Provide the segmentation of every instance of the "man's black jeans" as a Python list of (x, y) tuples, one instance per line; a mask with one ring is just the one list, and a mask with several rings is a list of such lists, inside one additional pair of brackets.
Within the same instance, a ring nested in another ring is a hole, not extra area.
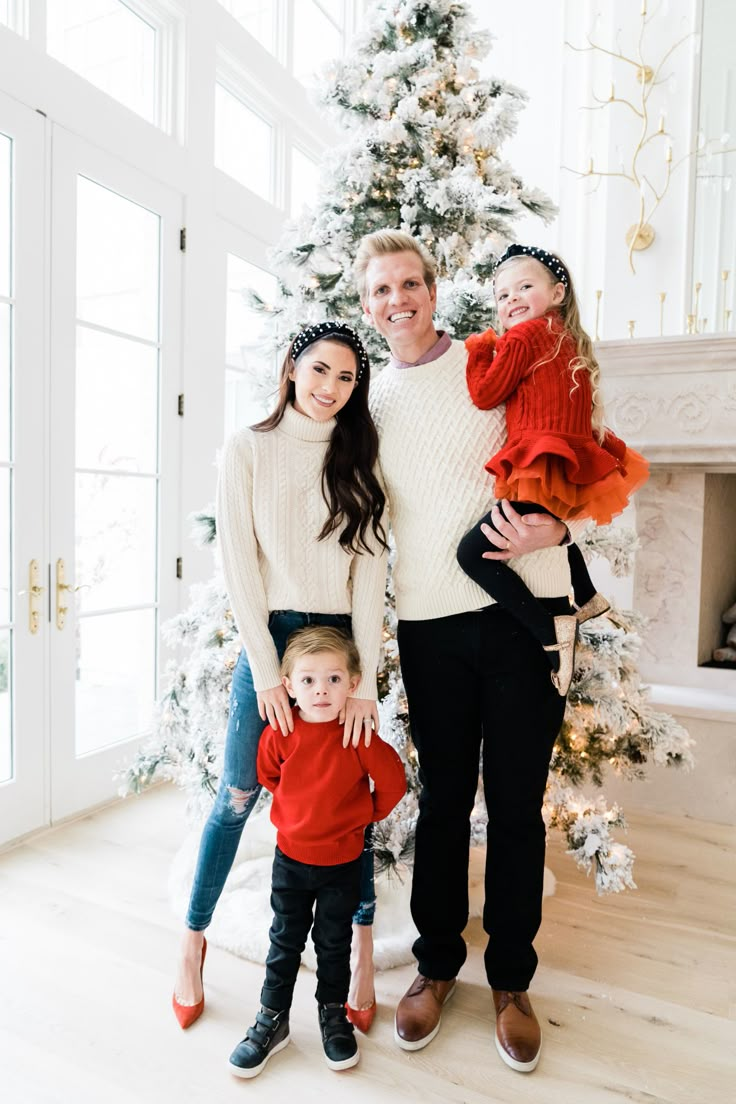
[[(538, 961), (532, 943), (540, 925), (546, 832), (541, 812), (551, 754), (563, 718), (565, 703), (551, 683), (549, 665), (538, 642), (512, 615), (495, 605), (480, 610), (431, 620), (398, 622), (398, 639), (401, 667), (408, 700), (412, 736), (419, 755), (421, 784), (411, 902), (412, 916), (420, 934), (413, 947), (421, 974), (439, 980), (454, 979), (466, 958), (466, 947), (462, 934), (468, 919), (469, 820), (475, 798), (481, 757), (488, 820), (483, 924), (489, 939), (485, 955), (486, 974), (492, 988), (519, 991), (527, 990)], [(551, 614), (571, 613), (567, 598), (542, 599)]]

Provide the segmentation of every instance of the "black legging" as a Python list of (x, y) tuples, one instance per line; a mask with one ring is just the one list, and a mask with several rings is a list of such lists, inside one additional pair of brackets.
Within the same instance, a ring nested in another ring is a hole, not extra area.
[[(458, 562), (467, 575), (521, 622), (544, 646), (556, 644), (553, 616), (532, 593), (522, 579), (506, 562), (484, 559), (482, 553), (494, 550), (480, 528), (483, 523), (497, 531), (488, 512), (461, 540), (457, 553)], [(582, 607), (596, 592), (581, 552), (576, 544), (571, 543), (567, 548), (572, 583), (576, 604)], [(543, 513), (554, 517), (551, 511), (542, 506), (527, 502), (510, 503), (518, 514)], [(546, 652), (547, 657), (554, 671), (560, 666), (558, 652)], [(498, 502), (499, 508), (503, 514), (503, 502)]]

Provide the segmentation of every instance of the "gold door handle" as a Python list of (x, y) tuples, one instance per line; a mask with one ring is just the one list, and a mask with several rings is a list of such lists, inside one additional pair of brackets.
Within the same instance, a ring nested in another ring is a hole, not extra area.
[(56, 563), (56, 623), (57, 629), (61, 630), (64, 628), (66, 616), (68, 612), (68, 605), (65, 604), (65, 593), (70, 592), (74, 593), (79, 590), (88, 587), (90, 584), (82, 584), (78, 586), (73, 586), (65, 582), (65, 568), (63, 559), (59, 558)]
[(29, 564), (29, 583), (28, 588), (18, 592), (19, 596), (28, 595), (29, 599), (29, 630), (33, 635), (39, 630), (41, 611), (41, 596), (46, 589), (39, 584), (40, 574), (39, 562), (33, 558)]

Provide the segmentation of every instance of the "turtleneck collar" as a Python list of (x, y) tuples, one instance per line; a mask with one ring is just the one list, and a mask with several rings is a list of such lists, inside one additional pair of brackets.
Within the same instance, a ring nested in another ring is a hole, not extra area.
[(290, 402), (285, 409), (283, 418), (277, 428), (292, 438), (308, 442), (325, 442), (329, 440), (337, 420), (333, 418), (323, 422), (317, 421), (296, 411)]

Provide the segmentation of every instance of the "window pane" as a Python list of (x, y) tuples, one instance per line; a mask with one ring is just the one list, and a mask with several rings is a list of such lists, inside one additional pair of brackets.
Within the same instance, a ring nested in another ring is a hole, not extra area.
[(225, 439), (237, 430), (259, 422), (269, 414), (276, 402), (267, 401), (255, 393), (252, 380), (241, 372), (236, 372), (228, 368), (226, 372), (225, 385)]
[(77, 312), (80, 319), (154, 341), (159, 337), (159, 259), (160, 217), (154, 213), (104, 187), (80, 176), (78, 182), (77, 245)]
[(0, 631), (0, 783), (10, 780), (13, 776), (12, 734), (11, 723), (11, 674), (12, 634), (10, 629)]
[(11, 140), (5, 134), (0, 134), (0, 296), (9, 296), (11, 292), (11, 228), (12, 146)]
[(268, 374), (274, 368), (272, 356), (261, 349), (265, 326), (263, 315), (251, 308), (247, 295), (248, 290), (255, 291), (266, 304), (275, 297), (277, 282), (273, 275), (235, 255), (228, 254), (227, 263), (226, 348), (226, 389), (225, 426), (226, 436), (237, 428), (250, 424), (265, 416), (268, 405), (261, 394), (254, 394), (253, 375), (257, 373)]
[(215, 105), (215, 164), (220, 169), (267, 200), (271, 201), (271, 163), (272, 129), (269, 124), (217, 83)]
[(11, 361), (10, 329), (11, 323), (11, 308), (9, 304), (0, 303), (0, 462), (10, 460), (10, 429), (12, 402), (11, 371), (10, 367)]
[(292, 156), (291, 198), (290, 209), (291, 216), (295, 218), (300, 214), (304, 206), (313, 206), (318, 194), (319, 170), (318, 164), (296, 147), (292, 147)]
[(150, 122), (157, 123), (156, 96), (156, 30), (119, 0), (47, 0), (47, 46), (49, 54)]
[(76, 585), (84, 588), (77, 591), (77, 613), (83, 614), (92, 610), (107, 609), (152, 603), (156, 600), (156, 505), (157, 489), (155, 480), (109, 474), (76, 474)]
[(154, 609), (81, 618), (78, 623), (76, 703), (76, 754), (80, 756), (141, 734), (150, 727), (155, 691), (155, 649), (156, 615)]
[(343, 42), (342, 33), (312, 0), (300, 0), (294, 7), (294, 40), (295, 46), (293, 71), (296, 78), (306, 83), (311, 83), (315, 72), (326, 62), (341, 55), (343, 51)]
[(158, 443), (158, 349), (127, 339), (77, 326), (76, 407), (76, 467), (81, 468), (101, 468), (121, 471), (155, 473), (157, 469)]
[[(0, 0), (0, 24), (10, 26), (10, 0)], [(2, 780), (2, 776), (0, 774), (0, 781)]]
[(275, 53), (276, 5), (275, 0), (218, 0), (235, 19), (268, 50)]
[(344, 7), (345, 9), (344, 0), (318, 0), (320, 6), (340, 28), (344, 27)]
[[(11, 530), (12, 526), (11, 499), (11, 481), (12, 477), (10, 469), (0, 467), (0, 625), (10, 623), (11, 563)], [(26, 595), (17, 600), (20, 610), (27, 609), (28, 596)]]

